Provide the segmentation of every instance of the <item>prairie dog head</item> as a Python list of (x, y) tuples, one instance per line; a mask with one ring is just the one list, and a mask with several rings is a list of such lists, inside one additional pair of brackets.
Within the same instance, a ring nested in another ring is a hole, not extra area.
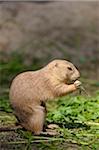
[(59, 80), (63, 82), (71, 82), (76, 80), (80, 77), (80, 73), (79, 72), (76, 68), (71, 62), (64, 60), (55, 60), (53, 61), (46, 66), (51, 70), (52, 74), (50, 75), (52, 75), (58, 79)]

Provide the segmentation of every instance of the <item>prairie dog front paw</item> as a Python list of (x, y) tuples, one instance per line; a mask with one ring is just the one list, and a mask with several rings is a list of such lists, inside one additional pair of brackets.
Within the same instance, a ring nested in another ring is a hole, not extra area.
[(78, 80), (77, 79), (74, 83), (74, 85), (77, 87), (75, 88), (79, 88), (80, 87), (82, 83)]

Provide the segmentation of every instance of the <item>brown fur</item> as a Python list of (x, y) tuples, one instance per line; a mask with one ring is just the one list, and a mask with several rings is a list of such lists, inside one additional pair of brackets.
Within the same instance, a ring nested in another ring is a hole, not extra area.
[[(68, 81), (69, 82), (77, 80), (80, 75), (78, 71), (73, 64), (67, 61), (63, 60), (55, 60), (53, 61), (43, 68), (37, 71), (30, 71), (19, 74), (13, 81), (10, 90), (10, 98), (13, 109), (14, 107), (14, 112), (20, 122), (21, 125), (28, 130), (29, 130), (35, 133), (36, 134), (40, 134), (43, 129), (43, 127), (45, 116), (45, 108), (44, 103), (48, 100), (54, 99), (56, 97), (65, 95), (76, 90), (77, 88), (75, 84), (72, 84), (68, 85)], [(43, 106), (42, 104), (43, 101)]]

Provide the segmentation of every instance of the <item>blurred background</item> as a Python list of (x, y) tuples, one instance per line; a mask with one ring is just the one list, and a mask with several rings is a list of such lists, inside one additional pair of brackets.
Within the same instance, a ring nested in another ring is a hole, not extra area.
[(13, 78), (19, 73), (28, 70), (34, 70), (38, 69), (42, 67), (52, 60), (56, 58), (69, 60), (76, 65), (81, 73), (81, 79), (87, 88), (88, 91), (98, 91), (99, 85), (99, 42), (99, 1), (87, 2), (75, 2), (71, 1), (63, 2), (47, 1), (45, 2), (0, 2), (0, 83), (0, 89), (8, 89), (10, 85)]

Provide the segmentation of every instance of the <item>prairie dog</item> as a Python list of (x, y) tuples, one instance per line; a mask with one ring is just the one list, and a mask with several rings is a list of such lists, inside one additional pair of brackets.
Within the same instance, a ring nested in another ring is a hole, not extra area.
[[(44, 121), (46, 112), (45, 110), (45, 106), (41, 104), (43, 103), (44, 105), (47, 100), (52, 100), (57, 97), (65, 95), (76, 90), (78, 90), (77, 89), (81, 83), (81, 82), (77, 80), (80, 76), (80, 73), (72, 63), (65, 60), (55, 60), (51, 62), (43, 68), (39, 70), (35, 71), (30, 71), (24, 72), (16, 76), (12, 83), (9, 96), (10, 98), (11, 104), (14, 110), (14, 112), (20, 123), (24, 128), (28, 130), (33, 132), (37, 135), (41, 133), (43, 129)], [(71, 82), (72, 80), (73, 84), (68, 84), (68, 82)]]

